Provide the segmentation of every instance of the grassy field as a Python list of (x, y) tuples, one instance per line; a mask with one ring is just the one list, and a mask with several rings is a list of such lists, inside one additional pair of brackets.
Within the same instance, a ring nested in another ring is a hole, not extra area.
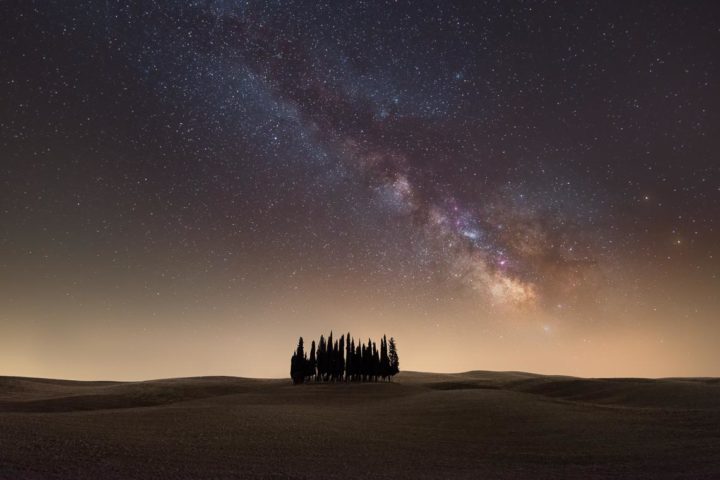
[(716, 379), (586, 379), (535, 375), (526, 373), (477, 371), (458, 374), (400, 373), (394, 383), (291, 386), (289, 380), (263, 380), (228, 377), (187, 378), (138, 382), (78, 382), (0, 376), (0, 479), (265, 478), (366, 478), (579, 479), (608, 478), (659, 479), (663, 478), (720, 479), (720, 381)]

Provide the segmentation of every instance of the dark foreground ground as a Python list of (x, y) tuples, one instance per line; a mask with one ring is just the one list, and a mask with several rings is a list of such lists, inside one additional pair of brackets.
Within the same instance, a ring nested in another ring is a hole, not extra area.
[(646, 478), (720, 479), (720, 381), (716, 379), (584, 379), (515, 373), (478, 372), (450, 375), (405, 372), (393, 384), (289, 385), (287, 380), (257, 380), (227, 377), (193, 378), (124, 383), (86, 382), (0, 377), (0, 479), (313, 478), (409, 478), (535, 479)]

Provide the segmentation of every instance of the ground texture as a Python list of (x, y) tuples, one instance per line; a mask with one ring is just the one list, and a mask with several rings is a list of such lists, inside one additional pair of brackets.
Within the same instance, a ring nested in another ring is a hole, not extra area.
[(545, 376), (514, 372), (477, 372), (458, 374), (401, 373), (393, 383), (291, 386), (288, 380), (261, 380), (226, 377), (187, 378), (141, 382), (77, 382), (0, 376), (0, 479), (112, 479), (349, 478), (596, 479), (604, 478), (663, 479), (720, 479), (720, 381), (716, 379), (586, 379)]

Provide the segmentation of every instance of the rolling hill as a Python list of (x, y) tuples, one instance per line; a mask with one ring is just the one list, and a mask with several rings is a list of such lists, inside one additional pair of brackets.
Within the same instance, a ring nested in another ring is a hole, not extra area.
[(291, 385), (289, 379), (251, 379), (231, 377), (180, 378), (137, 382), (88, 382), (0, 376), (0, 479), (165, 478), (499, 478), (503, 479), (574, 478), (720, 478), (720, 382), (716, 379), (690, 378), (666, 379), (587, 379), (516, 372), (475, 371), (457, 374), (402, 372), (393, 383)]

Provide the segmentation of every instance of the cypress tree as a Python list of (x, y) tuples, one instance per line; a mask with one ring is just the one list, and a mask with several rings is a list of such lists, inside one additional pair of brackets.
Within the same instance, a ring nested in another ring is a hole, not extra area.
[(303, 357), (302, 368), (302, 382), (303, 384), (309, 375), (309, 362), (308, 357), (306, 352)]
[(342, 380), (344, 375), (345, 367), (344, 355), (345, 353), (345, 337), (346, 336), (342, 335), (339, 342), (338, 349), (338, 356), (337, 375), (339, 380)]
[(367, 360), (366, 353), (366, 348), (364, 343), (362, 343), (360, 347), (360, 380), (363, 381), (365, 380), (366, 370), (366, 364)]
[(321, 335), (319, 342), (317, 354), (317, 380), (322, 380), (325, 371), (324, 369), (325, 365), (326, 351), (326, 345), (325, 340), (323, 335)]
[(346, 353), (345, 376), (345, 380), (350, 382), (352, 374), (352, 358), (354, 354), (354, 342), (351, 338), (349, 332), (348, 333), (346, 339)]
[(326, 380), (329, 380), (333, 374), (334, 370), (334, 352), (333, 343), (332, 332), (331, 330), (327, 343), (327, 352), (325, 370)]
[(291, 357), (291, 364), (290, 375), (292, 380), (294, 384), (297, 383), (297, 357), (295, 352), (294, 351)]
[(368, 338), (367, 351), (366, 349), (367, 358), (366, 367), (367, 369), (368, 381), (372, 380), (373, 371), (372, 356), (373, 355), (372, 348), (372, 342), (370, 338)]
[(304, 342), (302, 337), (300, 337), (299, 340), (297, 350), (297, 354), (300, 358), (304, 357)]
[(380, 363), (379, 354), (375, 342), (373, 342), (372, 347), (372, 369), (373, 381), (377, 381), (377, 378), (379, 374), (380, 367)]
[(355, 380), (361, 380), (362, 364), (361, 346), (362, 345), (358, 344), (355, 349), (355, 354), (353, 363), (353, 367)]
[(391, 337), (389, 344), (389, 355), (390, 369), (389, 373), (391, 377), (399, 372), (399, 357), (397, 352), (397, 348), (395, 343), (394, 338)]
[(307, 358), (304, 351), (304, 345), (303, 338), (300, 336), (297, 349), (291, 359), (291, 377), (294, 384), (303, 383), (305, 377)]
[(389, 375), (390, 367), (388, 353), (387, 340), (385, 334), (381, 340), (380, 359), (380, 375), (384, 381)]
[(338, 340), (335, 340), (333, 351), (333, 356), (332, 371), (331, 369), (332, 375), (332, 379), (333, 381), (337, 380), (338, 371), (339, 367), (339, 356), (341, 353), (339, 350)]
[(363, 358), (362, 362), (363, 368), (363, 381), (368, 381), (371, 374), (371, 344), (369, 340), (368, 345), (363, 344)]
[(311, 349), (310, 354), (306, 376), (313, 378), (316, 376), (316, 368), (317, 364), (316, 357), (316, 347), (314, 339), (311, 344)]

